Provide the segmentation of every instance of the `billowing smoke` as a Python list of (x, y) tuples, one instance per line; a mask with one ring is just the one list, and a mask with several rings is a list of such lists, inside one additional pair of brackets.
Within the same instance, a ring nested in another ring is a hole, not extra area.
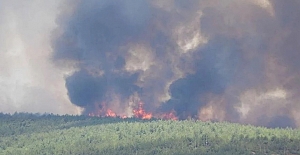
[(273, 127), (300, 126), (299, 101), (300, 81), (300, 41), (300, 2), (296, 0), (283, 1), (279, 0), (233, 0), (229, 1), (181, 0), (143, 0), (139, 1), (95, 0), (79, 0), (63, 3), (62, 10), (57, 19), (58, 28), (53, 32), (52, 46), (54, 51), (52, 59), (57, 66), (74, 68), (73, 72), (66, 78), (66, 86), (70, 100), (73, 104), (84, 108), (84, 114), (95, 113), (104, 106), (112, 109), (120, 115), (130, 115), (131, 109), (141, 100), (144, 104), (145, 110), (157, 115), (167, 112), (175, 111), (176, 116), (180, 119), (192, 118), (196, 119), (238, 122)]

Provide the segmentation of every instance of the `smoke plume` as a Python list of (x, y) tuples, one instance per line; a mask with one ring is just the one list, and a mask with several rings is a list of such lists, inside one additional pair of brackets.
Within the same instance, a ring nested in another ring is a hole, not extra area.
[[(300, 127), (299, 105), (300, 79), (300, 42), (300, 9), (300, 2), (296, 0), (283, 1), (279, 0), (233, 0), (229, 1), (205, 0), (143, 0), (139, 1), (95, 0), (78, 0), (76, 1), (66, 1), (59, 5), (60, 12), (57, 16), (48, 6), (43, 6), (55, 19), (57, 26), (51, 33), (51, 47), (53, 51), (51, 57), (53, 64), (52, 68), (66, 69), (71, 72), (65, 77), (65, 83), (70, 101), (75, 105), (84, 109), (83, 114), (96, 113), (104, 108), (110, 108), (119, 115), (132, 116), (132, 110), (142, 102), (146, 112), (151, 112), (155, 117), (165, 113), (173, 112), (180, 119), (192, 119), (226, 121), (275, 127)], [(21, 28), (19, 34), (24, 42), (39, 30), (46, 35), (53, 29), (53, 20), (46, 18), (31, 25), (19, 24)], [(43, 42), (38, 37), (28, 44), (32, 45), (41, 42), (41, 47), (36, 47), (35, 53), (28, 54), (26, 59), (33, 59), (39, 50), (46, 50)], [(34, 66), (33, 70), (40, 69), (40, 73), (53, 76), (52, 72), (59, 72), (52, 70), (44, 70), (48, 67)], [(4, 64), (8, 59), (1, 57), (0, 67), (3, 71), (3, 78), (9, 71)], [(11, 18), (24, 18), (0, 16), (1, 22), (8, 20), (14, 22)], [(16, 72), (15, 78), (19, 74), (25, 75), (31, 71), (22, 70)], [(4, 26), (1, 37), (7, 33)], [(56, 76), (48, 81), (57, 81)], [(26, 83), (26, 78), (22, 78), (21, 82)], [(35, 79), (43, 79), (30, 74)], [(25, 11), (16, 14), (22, 16)], [(23, 22), (31, 23), (25, 18)], [(37, 64), (45, 64), (38, 60)], [(44, 104), (53, 107), (57, 105)], [(16, 39), (15, 44), (20, 44)], [(11, 88), (13, 84), (6, 86)], [(13, 46), (20, 48), (24, 46)]]
[(69, 0), (61, 1), (57, 0), (47, 1), (30, 0), (25, 2), (14, 0), (0, 0), (0, 101), (0, 112), (12, 113), (16, 111), (79, 114), (82, 107), (82, 114), (103, 114), (103, 109), (110, 109), (111, 114), (129, 117), (142, 112), (154, 117), (175, 117), (179, 119), (193, 119), (235, 122), (273, 127), (300, 127), (300, 96), (300, 60), (300, 30), (300, 2), (296, 0), (232, 0), (228, 1), (206, 0), (142, 0), (133, 2), (112, 0)]

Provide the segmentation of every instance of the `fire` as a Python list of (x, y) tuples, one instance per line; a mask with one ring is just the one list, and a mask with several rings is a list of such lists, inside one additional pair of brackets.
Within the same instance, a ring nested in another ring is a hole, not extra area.
[(128, 116), (124, 115), (120, 116), (119, 117), (123, 119), (128, 118)]
[(102, 116), (110, 117), (114, 117), (127, 118), (127, 116), (118, 116), (114, 111), (110, 109), (106, 109), (106, 110), (103, 108), (101, 109), (96, 112), (89, 113), (88, 116), (95, 117), (104, 117)]
[(104, 103), (101, 104), (101, 108), (96, 106), (95, 110), (96, 108), (95, 112), (89, 113), (88, 116), (95, 117), (118, 117), (123, 119), (131, 117), (133, 117), (141, 119), (146, 119), (157, 118), (167, 120), (178, 120), (178, 119), (174, 110), (168, 113), (158, 114), (154, 116), (153, 115), (152, 113), (146, 111), (143, 106), (144, 104), (143, 102), (139, 102), (134, 108), (133, 106), (132, 112), (133, 116), (123, 115), (120, 114), (115, 112), (113, 109), (108, 108), (106, 104)]
[(95, 105), (95, 112), (89, 113), (88, 116), (96, 117), (100, 117), (104, 116), (109, 117), (117, 117), (117, 114), (111, 109), (107, 108), (106, 104), (104, 103), (102, 103), (100, 108), (100, 105)]
[(117, 116), (115, 112), (114, 113), (111, 109), (107, 109), (105, 116), (110, 117), (116, 117)]
[(147, 113), (143, 108), (143, 103), (141, 102), (139, 102), (139, 104), (136, 110), (135, 108), (133, 111), (134, 115), (136, 118), (147, 119), (151, 119), (152, 118), (152, 114), (151, 113)]

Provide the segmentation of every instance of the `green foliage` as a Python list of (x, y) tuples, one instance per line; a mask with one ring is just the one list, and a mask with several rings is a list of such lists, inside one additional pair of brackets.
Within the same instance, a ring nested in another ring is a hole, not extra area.
[(164, 155), (177, 154), (179, 155), (184, 154), (231, 155), (235, 154), (239, 155), (244, 154), (300, 154), (300, 131), (293, 129), (269, 129), (262, 127), (256, 127), (248, 125), (242, 125), (224, 122), (222, 123), (216, 123), (196, 121), (174, 121), (152, 120), (145, 121), (132, 118), (127, 119), (113, 118), (102, 118), (82, 116), (75, 116), (39, 115), (31, 114), (17, 113), (13, 115), (0, 114), (0, 155), (48, 155), (59, 154), (63, 155), (68, 154), (84, 155), (91, 154), (100, 155), (107, 154), (111, 155), (154, 154)]

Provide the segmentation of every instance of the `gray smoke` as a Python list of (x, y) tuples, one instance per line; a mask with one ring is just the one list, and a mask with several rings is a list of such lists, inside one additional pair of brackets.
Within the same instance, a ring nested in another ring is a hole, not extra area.
[(59, 66), (73, 66), (75, 71), (66, 78), (66, 86), (70, 100), (73, 104), (84, 108), (84, 114), (95, 113), (105, 105), (122, 115), (130, 115), (127, 111), (139, 101), (143, 102), (146, 110), (156, 115), (174, 110), (178, 118), (183, 119), (192, 118), (204, 120), (230, 121), (275, 127), (281, 127), (288, 126), (295, 127), (300, 125), (299, 104), (299, 75), (300, 46), (299, 42), (300, 2), (296, 0), (285, 1), (275, 0), (233, 0), (229, 1), (179, 0), (156, 0), (128, 1), (106, 0), (99, 1), (93, 0), (79, 0), (66, 2), (57, 20), (58, 27), (53, 35), (53, 61)]

